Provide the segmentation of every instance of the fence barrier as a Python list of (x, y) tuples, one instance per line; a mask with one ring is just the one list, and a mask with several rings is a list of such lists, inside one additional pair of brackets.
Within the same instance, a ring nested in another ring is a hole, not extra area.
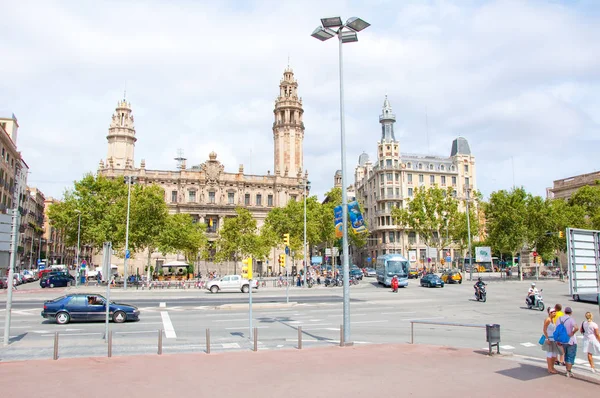
[(210, 354), (211, 347), (210, 338), (210, 330), (208, 327), (206, 330), (206, 353), (209, 354)]
[(54, 347), (53, 356), (53, 360), (57, 360), (58, 359), (59, 341), (59, 333), (57, 332), (55, 332), (54, 341)]
[(464, 327), (486, 329), (486, 341), (489, 345), (489, 355), (492, 355), (492, 347), (496, 346), (498, 355), (500, 352), (499, 348), (500, 338), (500, 325), (494, 324), (485, 324), (487, 325), (477, 324), (456, 323), (448, 322), (440, 322), (420, 320), (411, 320), (411, 329), (410, 344), (414, 344), (414, 324), (437, 325), (442, 326)]

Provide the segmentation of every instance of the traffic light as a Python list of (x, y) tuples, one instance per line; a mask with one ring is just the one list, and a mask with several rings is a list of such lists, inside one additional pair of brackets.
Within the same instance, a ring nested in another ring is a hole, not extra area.
[(285, 233), (283, 236), (284, 245), (287, 246), (289, 246), (290, 242), (290, 235), (289, 233)]
[(247, 275), (246, 276), (248, 280), (249, 278), (249, 280), (253, 278), (253, 269), (252, 265), (253, 265), (252, 257), (249, 257), (241, 261), (244, 265), (242, 268), (242, 273)]
[(564, 238), (564, 233), (563, 231), (559, 231), (558, 236), (559, 234), (559, 238)]
[(542, 258), (541, 256), (537, 256), (536, 260), (538, 264), (541, 264), (542, 262)]
[(285, 254), (280, 254), (279, 257), (279, 264), (281, 267), (285, 267)]

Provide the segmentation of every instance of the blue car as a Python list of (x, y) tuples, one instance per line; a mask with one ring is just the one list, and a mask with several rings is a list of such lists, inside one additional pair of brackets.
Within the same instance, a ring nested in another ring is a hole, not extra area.
[(428, 274), (424, 276), (423, 276), (420, 281), (420, 285), (426, 287), (444, 287), (444, 283), (440, 277), (434, 274)]
[[(66, 324), (72, 321), (104, 321), (106, 314), (105, 298), (97, 294), (73, 294), (50, 300), (45, 302), (41, 316), (47, 319), (53, 319), (59, 324)], [(139, 320), (139, 311), (137, 307), (125, 304), (116, 303), (111, 301), (109, 305), (109, 319), (116, 323), (122, 323), (126, 321), (135, 321)]]
[(58, 287), (64, 287), (71, 286), (75, 283), (75, 279), (72, 275), (64, 273), (59, 274), (52, 274), (48, 276), (44, 276), (40, 281), (40, 286), (43, 288), (47, 287), (51, 288)]

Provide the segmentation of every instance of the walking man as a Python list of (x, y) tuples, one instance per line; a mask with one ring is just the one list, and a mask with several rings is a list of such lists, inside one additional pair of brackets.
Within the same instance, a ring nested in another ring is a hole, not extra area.
[(567, 372), (566, 376), (569, 378), (573, 376), (571, 369), (574, 363), (577, 351), (577, 338), (575, 334), (579, 329), (575, 321), (572, 317), (572, 309), (569, 307), (565, 307), (565, 315), (559, 318), (557, 323), (563, 323), (566, 330), (570, 338), (569, 342), (563, 345), (566, 367)]

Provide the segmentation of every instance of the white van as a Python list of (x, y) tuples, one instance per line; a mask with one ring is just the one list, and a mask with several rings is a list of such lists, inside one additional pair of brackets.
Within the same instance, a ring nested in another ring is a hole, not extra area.
[(50, 269), (53, 271), (67, 271), (67, 266), (63, 264), (54, 264), (56, 265), (51, 265)]

